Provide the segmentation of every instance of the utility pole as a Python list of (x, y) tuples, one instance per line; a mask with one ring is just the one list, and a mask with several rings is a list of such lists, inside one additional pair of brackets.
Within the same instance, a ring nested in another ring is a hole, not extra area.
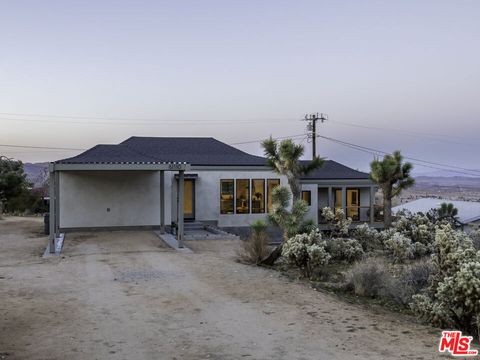
[(307, 130), (309, 132), (308, 136), (312, 139), (312, 159), (315, 158), (316, 154), (316, 124), (319, 119), (322, 123), (328, 120), (328, 116), (326, 114), (320, 113), (319, 115), (318, 111), (316, 114), (305, 115), (304, 121), (308, 121)]

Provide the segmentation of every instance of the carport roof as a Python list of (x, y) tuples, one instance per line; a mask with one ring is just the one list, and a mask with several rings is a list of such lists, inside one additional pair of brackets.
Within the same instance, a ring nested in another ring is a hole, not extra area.
[[(185, 163), (194, 166), (266, 166), (266, 158), (249, 154), (210, 137), (131, 137), (121, 143), (114, 145), (98, 145), (74, 157), (57, 161), (56, 164), (150, 164)], [(368, 179), (368, 174), (350, 168), (332, 160), (327, 160), (321, 168), (314, 171), (307, 176), (301, 178), (305, 180), (328, 179)]]

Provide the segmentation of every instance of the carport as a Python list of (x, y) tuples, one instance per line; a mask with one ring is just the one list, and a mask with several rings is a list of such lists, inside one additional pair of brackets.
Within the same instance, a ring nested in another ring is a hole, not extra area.
[(85, 163), (63, 161), (49, 164), (50, 194), (50, 220), (49, 227), (50, 231), (49, 244), (51, 254), (55, 252), (56, 241), (60, 236), (60, 172), (73, 172), (78, 171), (87, 172), (110, 171), (114, 172), (127, 171), (154, 171), (159, 173), (160, 181), (159, 195), (158, 200), (160, 204), (160, 215), (158, 222), (161, 234), (165, 232), (165, 171), (173, 172), (177, 172), (178, 176), (178, 195), (176, 199), (177, 206), (176, 217), (178, 229), (177, 234), (178, 246), (183, 248), (184, 228), (184, 207), (179, 205), (184, 203), (184, 185), (185, 171), (190, 170), (190, 164), (183, 162), (161, 162), (149, 161), (127, 162), (93, 162)]

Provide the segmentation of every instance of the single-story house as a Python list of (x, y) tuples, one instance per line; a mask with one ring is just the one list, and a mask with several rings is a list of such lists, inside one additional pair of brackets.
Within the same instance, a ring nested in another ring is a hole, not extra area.
[(403, 210), (407, 210), (412, 213), (426, 213), (432, 209), (438, 209), (442, 203), (452, 203), (458, 211), (457, 219), (463, 226), (465, 231), (469, 231), (476, 228), (480, 227), (480, 202), (468, 201), (456, 201), (434, 198), (422, 198), (396, 206), (392, 208), (392, 213), (395, 214)]
[[(279, 175), (267, 166), (265, 158), (249, 154), (212, 138), (188, 137), (132, 137), (119, 144), (111, 145), (98, 145), (74, 157), (56, 161), (50, 164), (50, 211), (50, 234), (57, 234), (71, 230), (88, 229), (146, 227), (160, 227), (161, 231), (173, 223), (178, 226), (178, 238), (182, 241), (184, 222), (193, 221), (208, 223), (233, 231), (250, 225), (253, 220), (266, 217), (272, 206), (271, 197), (272, 190), (279, 185), (288, 185), (286, 177)], [(367, 222), (378, 226), (380, 220), (374, 203), (375, 185), (368, 179), (368, 174), (351, 169), (334, 161), (328, 160), (323, 167), (302, 178), (302, 196), (310, 206), (309, 217), (321, 225), (320, 209), (327, 206), (344, 209), (347, 215), (357, 222)]]

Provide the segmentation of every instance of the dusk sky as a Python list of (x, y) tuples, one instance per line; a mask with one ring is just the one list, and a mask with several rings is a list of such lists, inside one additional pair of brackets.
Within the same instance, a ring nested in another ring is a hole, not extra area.
[[(325, 112), (330, 120), (318, 126), (321, 135), (388, 152), (398, 149), (410, 157), (472, 169), (480, 169), (480, 1), (386, 1), (276, 1), (2, 1), (0, 5), (0, 144), (77, 148), (88, 148), (99, 143), (117, 143), (131, 136), (211, 136), (229, 144), (305, 133), (306, 122), (299, 121), (307, 112)], [(373, 155), (319, 139), (317, 151), (320, 155), (366, 171)], [(55, 160), (75, 155), (80, 151), (40, 150), (0, 147), (0, 154), (30, 162)], [(259, 143), (237, 145), (245, 151), (261, 155)], [(419, 172), (427, 172), (433, 169), (416, 167)]]

